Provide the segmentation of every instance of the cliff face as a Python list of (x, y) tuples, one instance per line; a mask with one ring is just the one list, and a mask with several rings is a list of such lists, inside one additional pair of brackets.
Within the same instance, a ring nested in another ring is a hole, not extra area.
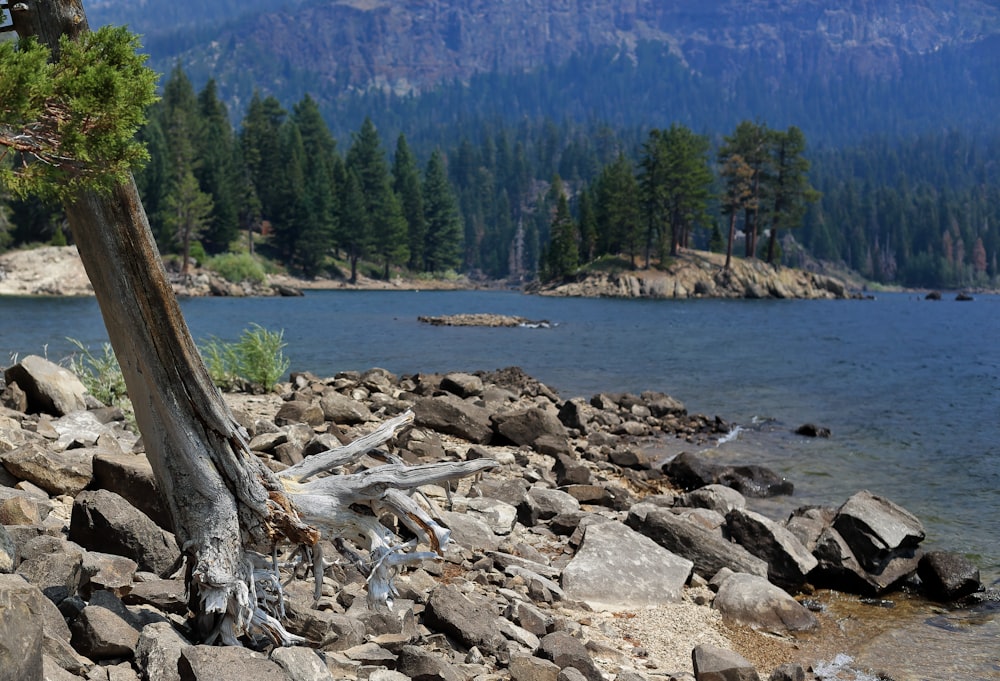
[(892, 75), (901, 55), (930, 53), (943, 47), (975, 42), (1000, 32), (1000, 6), (983, 0), (934, 1), (870, 0), (831, 1), (707, 0), (697, 3), (669, 0), (339, 0), (307, 2), (249, 16), (219, 32), (209, 45), (189, 51), (187, 58), (222, 69), (255, 62), (249, 55), (269, 54), (270, 77), (279, 80), (291, 73), (314, 73), (318, 87), (391, 90), (399, 93), (423, 90), (443, 81), (464, 80), (481, 71), (515, 72), (554, 63), (597, 47), (615, 46), (627, 58), (643, 40), (664, 44), (692, 70), (737, 78), (750, 57), (774, 70), (834, 77), (845, 72), (866, 76)]

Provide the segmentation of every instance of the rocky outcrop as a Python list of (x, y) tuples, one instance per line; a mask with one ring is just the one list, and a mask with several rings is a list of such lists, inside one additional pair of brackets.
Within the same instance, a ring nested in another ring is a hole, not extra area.
[(583, 276), (574, 281), (550, 284), (541, 287), (538, 291), (541, 295), (575, 297), (651, 298), (660, 299), (713, 298), (834, 299), (849, 298), (850, 294), (844, 282), (833, 277), (785, 267), (775, 267), (758, 260), (734, 259), (729, 270), (724, 269), (724, 255), (698, 251), (685, 251), (664, 270), (654, 269), (613, 272), (594, 272)]

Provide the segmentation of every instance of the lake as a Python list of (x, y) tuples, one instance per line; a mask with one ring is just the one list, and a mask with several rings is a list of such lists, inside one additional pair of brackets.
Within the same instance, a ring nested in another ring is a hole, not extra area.
[[(762, 503), (759, 509), (777, 519), (803, 503), (837, 506), (861, 488), (886, 496), (919, 516), (928, 532), (924, 547), (965, 552), (979, 565), (986, 584), (1000, 578), (1000, 447), (997, 425), (1000, 403), (1000, 296), (980, 295), (973, 302), (927, 301), (916, 295), (885, 294), (868, 301), (750, 301), (718, 300), (666, 301), (549, 298), (497, 291), (314, 291), (301, 298), (230, 299), (206, 298), (182, 300), (182, 307), (196, 341), (213, 336), (232, 341), (252, 322), (284, 331), (293, 370), (307, 370), (322, 376), (380, 366), (397, 373), (489, 370), (516, 364), (567, 398), (600, 392), (658, 390), (682, 400), (690, 411), (720, 416), (738, 428), (728, 442), (703, 453), (723, 461), (763, 463), (779, 471), (796, 485), (794, 497)], [(0, 353), (45, 354), (56, 361), (72, 352), (67, 335), (95, 347), (106, 339), (96, 304), (92, 299), (0, 298)], [(977, 670), (969, 678), (1000, 678), (1000, 630), (993, 615), (977, 626), (952, 633), (944, 654), (960, 655)], [(552, 322), (550, 329), (433, 327), (416, 321), (418, 316), (464, 312), (510, 314)], [(790, 432), (807, 421), (831, 428), (831, 439), (805, 439)], [(911, 678), (957, 678), (921, 671)], [(680, 445), (667, 443), (663, 455), (680, 451)]]

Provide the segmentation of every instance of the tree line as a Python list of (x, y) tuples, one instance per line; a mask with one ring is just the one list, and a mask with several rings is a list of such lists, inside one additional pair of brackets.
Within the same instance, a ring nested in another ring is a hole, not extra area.
[[(727, 136), (709, 136), (678, 124), (663, 129), (641, 130), (545, 119), (488, 124), (445, 147), (398, 136), (392, 154), (386, 153), (377, 127), (366, 117), (344, 151), (334, 138), (315, 101), (307, 95), (287, 111), (276, 98), (255, 95), (235, 126), (212, 80), (197, 93), (181, 68), (172, 70), (141, 134), (151, 160), (136, 176), (161, 253), (175, 254), (182, 270), (192, 255), (200, 259), (234, 249), (257, 249), (304, 276), (338, 272), (353, 280), (362, 266), (368, 275), (386, 277), (403, 268), (414, 273), (460, 271), (484, 278), (522, 280), (563, 277), (600, 257), (622, 255), (632, 267), (662, 263), (685, 246), (729, 252), (742, 240), (740, 255), (802, 265), (808, 255), (845, 264), (875, 281), (920, 286), (991, 286), (997, 280), (998, 222), (996, 138), (971, 139), (956, 133), (937, 133), (902, 141), (874, 140), (860, 147), (806, 152), (806, 138), (796, 126), (777, 131), (758, 121), (743, 121)], [(46, 203), (0, 198), (0, 247), (63, 239), (60, 210)], [(783, 252), (781, 235), (797, 225), (795, 259)]]

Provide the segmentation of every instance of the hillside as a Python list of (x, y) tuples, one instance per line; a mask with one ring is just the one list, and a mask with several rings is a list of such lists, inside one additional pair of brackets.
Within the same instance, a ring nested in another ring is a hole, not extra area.
[[(982, 107), (1000, 96), (995, 86), (1000, 39), (1000, 5), (986, 0), (855, 1), (846, 4), (823, 0), (796, 2), (713, 0), (697, 4), (643, 0), (564, 0), (560, 2), (448, 0), (347, 0), (271, 3), (214, 3), (211, 11), (196, 17), (163, 0), (148, 0), (140, 6), (115, 0), (101, 0), (90, 9), (95, 23), (126, 22), (142, 33), (155, 67), (165, 71), (180, 61), (198, 82), (214, 76), (229, 105), (240, 111), (255, 88), (290, 102), (308, 91), (323, 103), (330, 119), (335, 111), (357, 117), (366, 106), (386, 118), (429, 115), (412, 96), (437, 93), (438, 125), (457, 113), (506, 116), (531, 115), (625, 116), (631, 124), (660, 125), (660, 120), (640, 120), (643, 115), (699, 120), (722, 100), (729, 100), (733, 117), (764, 117), (780, 123), (794, 113), (801, 117), (826, 102), (828, 128), (859, 108), (881, 126), (930, 125), (933, 118), (951, 115), (948, 126), (983, 120)], [(485, 93), (493, 93), (492, 109), (482, 103)], [(593, 106), (578, 106), (597, 90)], [(472, 86), (463, 100), (454, 89)], [(378, 92), (382, 100), (355, 100)], [(595, 112), (601, 98), (613, 105)], [(570, 94), (560, 87), (570, 81), (576, 86)], [(935, 93), (948, 97), (949, 108), (944, 107)], [(876, 112), (876, 101), (891, 111)]]

